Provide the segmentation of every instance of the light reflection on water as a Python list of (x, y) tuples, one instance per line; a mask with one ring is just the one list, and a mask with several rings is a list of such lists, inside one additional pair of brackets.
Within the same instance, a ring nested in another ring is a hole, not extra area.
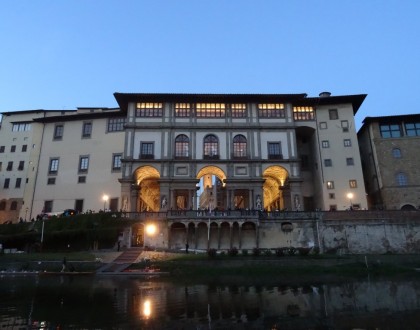
[(181, 285), (167, 280), (94, 276), (84, 277), (50, 276), (5, 276), (0, 278), (0, 328), (5, 329), (135, 329), (354, 329), (420, 329), (420, 279), (400, 281), (383, 280), (379, 281), (353, 281), (345, 283), (306, 284), (298, 285), (233, 285), (199, 284)]

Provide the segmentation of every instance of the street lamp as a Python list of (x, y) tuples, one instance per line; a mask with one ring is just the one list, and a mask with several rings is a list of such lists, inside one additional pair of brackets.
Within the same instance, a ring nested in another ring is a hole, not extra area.
[(347, 194), (347, 198), (349, 199), (350, 203), (350, 210), (354, 209), (353, 208), (352, 204), (353, 192), (352, 194), (351, 192)]
[(102, 198), (104, 202), (104, 206), (103, 210), (105, 213), (106, 207), (106, 202), (108, 201), (109, 197), (108, 195), (104, 194)]

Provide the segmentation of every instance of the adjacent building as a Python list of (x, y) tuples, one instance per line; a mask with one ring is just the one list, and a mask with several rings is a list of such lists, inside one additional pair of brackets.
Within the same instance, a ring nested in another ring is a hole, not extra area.
[(362, 126), (358, 133), (358, 137), (367, 194), (368, 194), (369, 209), (408, 210), (420, 209), (420, 156), (419, 152), (420, 140), (420, 114), (405, 115), (373, 117), (365, 118)]

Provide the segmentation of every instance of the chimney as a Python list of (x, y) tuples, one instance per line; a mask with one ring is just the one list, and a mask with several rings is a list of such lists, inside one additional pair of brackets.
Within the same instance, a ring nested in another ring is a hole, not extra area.
[(331, 95), (331, 93), (329, 92), (321, 92), (319, 95), (320, 98), (326, 97), (330, 97)]

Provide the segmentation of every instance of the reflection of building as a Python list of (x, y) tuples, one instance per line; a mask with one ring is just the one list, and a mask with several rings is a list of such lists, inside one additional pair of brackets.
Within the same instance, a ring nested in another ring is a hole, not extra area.
[(363, 121), (363, 125), (358, 134), (366, 187), (369, 198), (369, 208), (399, 209), (407, 210), (420, 208), (420, 156), (419, 152), (420, 138), (420, 114), (412, 115), (389, 116), (379, 117), (368, 117)]
[(247, 94), (134, 94), (116, 93), (115, 97), (122, 111), (127, 117), (124, 164), (121, 182), (122, 195), (131, 196), (130, 211), (153, 210), (158, 212), (160, 196), (168, 196), (168, 209), (191, 209), (196, 192), (196, 185), (202, 177), (215, 176), (220, 184), (214, 184), (218, 189), (205, 191), (200, 201), (201, 208), (209, 204), (211, 191), (219, 209), (255, 209), (258, 204), (256, 196), (260, 196), (262, 208), (266, 210), (316, 210), (345, 209), (349, 208), (348, 193), (353, 193), (352, 205), (363, 209), (367, 206), (354, 118), (366, 95), (332, 96), (328, 93), (323, 93), (318, 97), (309, 97), (305, 94), (277, 94), (273, 95)]

